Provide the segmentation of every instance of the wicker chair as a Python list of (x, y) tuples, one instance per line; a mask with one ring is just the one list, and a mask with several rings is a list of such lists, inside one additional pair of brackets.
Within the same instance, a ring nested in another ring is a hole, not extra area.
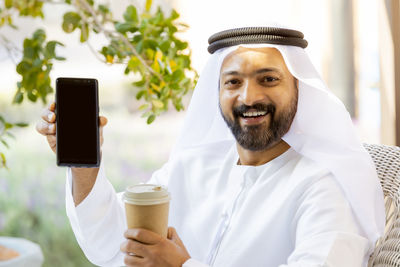
[(376, 167), (379, 178), (384, 191), (386, 215), (386, 225), (384, 235), (378, 240), (374, 251), (370, 258), (368, 267), (400, 267), (400, 147), (380, 145), (364, 144), (364, 146), (371, 155)]

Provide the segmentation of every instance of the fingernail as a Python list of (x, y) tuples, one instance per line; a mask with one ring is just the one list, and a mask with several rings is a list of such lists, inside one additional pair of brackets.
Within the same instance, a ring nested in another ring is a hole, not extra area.
[(53, 115), (51, 112), (48, 116), (48, 120), (51, 121), (52, 121)]
[(49, 129), (50, 131), (54, 131), (55, 124), (54, 126), (54, 124), (50, 124), (52, 125), (49, 125)]

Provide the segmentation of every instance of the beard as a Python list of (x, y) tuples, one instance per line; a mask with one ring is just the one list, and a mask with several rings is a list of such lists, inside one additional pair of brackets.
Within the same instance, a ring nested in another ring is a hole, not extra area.
[[(281, 140), (281, 139), (289, 130), (297, 110), (298, 94), (296, 89), (295, 95), (289, 104), (288, 107), (278, 114), (276, 112), (276, 108), (274, 104), (270, 104), (258, 103), (251, 106), (243, 105), (233, 108), (233, 112), (234, 120), (231, 119), (222, 112), (221, 105), (219, 106), (223, 119), (227, 124), (239, 145), (248, 150), (253, 151), (259, 151), (268, 149)], [(250, 125), (242, 127), (240, 124), (239, 120), (243, 113), (251, 109), (258, 111), (265, 111), (267, 112), (266, 116), (270, 116), (270, 122), (268, 127), (265, 122), (258, 125)]]

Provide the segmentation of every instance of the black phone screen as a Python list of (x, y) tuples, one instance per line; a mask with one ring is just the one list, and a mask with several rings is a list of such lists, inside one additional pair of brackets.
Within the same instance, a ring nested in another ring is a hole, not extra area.
[(98, 167), (100, 162), (99, 147), (98, 109), (98, 85), (96, 79), (68, 78), (58, 78), (56, 81), (56, 123), (57, 155), (57, 165), (62, 166), (87, 167)]

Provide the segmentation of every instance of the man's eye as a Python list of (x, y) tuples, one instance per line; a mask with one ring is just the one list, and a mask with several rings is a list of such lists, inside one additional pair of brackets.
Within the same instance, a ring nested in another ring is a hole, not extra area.
[(228, 85), (236, 85), (240, 84), (240, 81), (237, 79), (233, 79), (226, 81), (225, 84)]
[(262, 79), (264, 83), (265, 82), (273, 82), (278, 80), (279, 79), (274, 77), (268, 76), (267, 76)]

